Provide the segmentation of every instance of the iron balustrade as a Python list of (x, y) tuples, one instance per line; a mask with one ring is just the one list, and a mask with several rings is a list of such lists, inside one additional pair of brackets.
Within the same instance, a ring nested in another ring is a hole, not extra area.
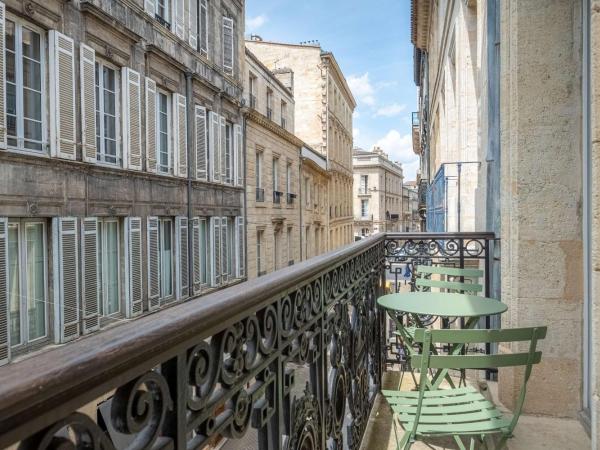
[(287, 204), (292, 204), (294, 203), (294, 199), (297, 198), (297, 195), (293, 193), (287, 193)]
[(262, 188), (256, 188), (256, 201), (259, 202), (264, 202), (264, 189)]
[(273, 203), (278, 204), (282, 203), (281, 202), (281, 198), (283, 194), (283, 192), (279, 191), (273, 191)]
[(376, 299), (382, 295), (394, 264), (456, 264), (460, 268), (470, 259), (483, 261), (486, 271), (485, 290), (489, 293), (490, 245), (494, 235), (487, 233), (380, 233), (336, 250), (246, 282), (181, 303), (44, 352), (0, 368), (0, 449), (20, 442), (21, 448), (150, 448), (202, 448), (225, 439), (255, 439), (255, 447), (264, 450), (359, 449), (375, 397), (380, 388), (387, 355), (384, 312), (376, 307)]

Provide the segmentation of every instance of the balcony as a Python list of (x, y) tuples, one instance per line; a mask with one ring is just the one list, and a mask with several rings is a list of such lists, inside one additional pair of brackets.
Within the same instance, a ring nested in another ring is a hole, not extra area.
[(421, 143), (420, 127), (420, 123), (419, 112), (412, 112), (412, 136), (413, 152), (418, 155), (420, 155), (422, 150)]
[(264, 189), (262, 188), (256, 188), (256, 202), (264, 202)]
[(288, 191), (287, 196), (287, 203), (288, 205), (292, 205), (297, 197), (297, 195), (293, 193), (289, 193)]
[(276, 204), (281, 204), (281, 197), (283, 196), (283, 192), (279, 191), (273, 191), (273, 203)]
[(240, 284), (193, 299), (88, 336), (0, 368), (0, 449), (21, 444), (21, 448), (206, 448), (227, 441), (242, 439), (244, 448), (271, 449), (326, 449), (331, 441), (340, 449), (357, 449), (365, 438), (367, 449), (388, 448), (379, 444), (392, 436), (391, 419), (377, 392), (395, 376), (399, 355), (386, 342), (390, 334), (384, 312), (376, 307), (376, 298), (386, 292), (403, 288), (403, 267), (419, 264), (485, 268), (484, 293), (489, 296), (494, 237), (492, 233), (380, 233), (323, 255)]

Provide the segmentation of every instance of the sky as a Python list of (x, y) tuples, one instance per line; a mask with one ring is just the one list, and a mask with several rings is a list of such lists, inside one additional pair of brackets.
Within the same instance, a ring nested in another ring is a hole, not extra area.
[(414, 180), (419, 158), (412, 152), (411, 127), (411, 112), (416, 110), (417, 93), (413, 78), (413, 49), (410, 39), (410, 2), (406, 0), (372, 0), (368, 2), (356, 0), (246, 0), (246, 35), (259, 34), (264, 40), (294, 43), (316, 40), (320, 42), (322, 48), (333, 53), (344, 74), (357, 102), (353, 123), (354, 145), (368, 150), (377, 144), (387, 153), (391, 160), (403, 163), (405, 181)]

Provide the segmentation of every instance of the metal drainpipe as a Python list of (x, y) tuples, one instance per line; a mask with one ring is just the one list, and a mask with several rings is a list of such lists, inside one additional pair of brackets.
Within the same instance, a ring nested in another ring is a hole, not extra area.
[(246, 132), (247, 118), (246, 112), (242, 110), (242, 134), (244, 166), (243, 195), (243, 206), (244, 228), (244, 232), (245, 236), (244, 241), (244, 257), (245, 271), (246, 279), (248, 279), (248, 231), (247, 208), (247, 165), (248, 161)]
[(193, 216), (192, 199), (192, 165), (195, 169), (195, 161), (193, 161), (194, 135), (193, 129), (194, 121), (193, 83), (193, 76), (191, 72), (185, 72), (186, 86), (187, 110), (186, 112), (187, 132), (187, 158), (188, 162), (187, 191), (187, 205), (188, 227), (188, 280), (189, 296), (193, 296), (193, 264), (189, 264), (193, 250), (193, 225), (192, 220)]

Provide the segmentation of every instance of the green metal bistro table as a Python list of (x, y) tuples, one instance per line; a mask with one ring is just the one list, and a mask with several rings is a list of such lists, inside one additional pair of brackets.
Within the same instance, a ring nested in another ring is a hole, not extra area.
[[(466, 319), (464, 329), (473, 329), (477, 324), (480, 317), (491, 315), (501, 314), (507, 310), (507, 305), (495, 299), (471, 295), (456, 293), (422, 292), (385, 294), (377, 300), (378, 305), (385, 309), (397, 326), (397, 330), (404, 343), (406, 353), (409, 358), (415, 353), (414, 346), (414, 333), (398, 318), (398, 314), (409, 314), (418, 328), (424, 328), (420, 316), (436, 316), (445, 318), (460, 317)], [(445, 378), (453, 388), (453, 382), (448, 374), (448, 369), (438, 370), (429, 383), (431, 389), (437, 389)], [(449, 354), (458, 355), (464, 349), (464, 344), (455, 344), (449, 348)], [(432, 349), (433, 354), (437, 351)]]

